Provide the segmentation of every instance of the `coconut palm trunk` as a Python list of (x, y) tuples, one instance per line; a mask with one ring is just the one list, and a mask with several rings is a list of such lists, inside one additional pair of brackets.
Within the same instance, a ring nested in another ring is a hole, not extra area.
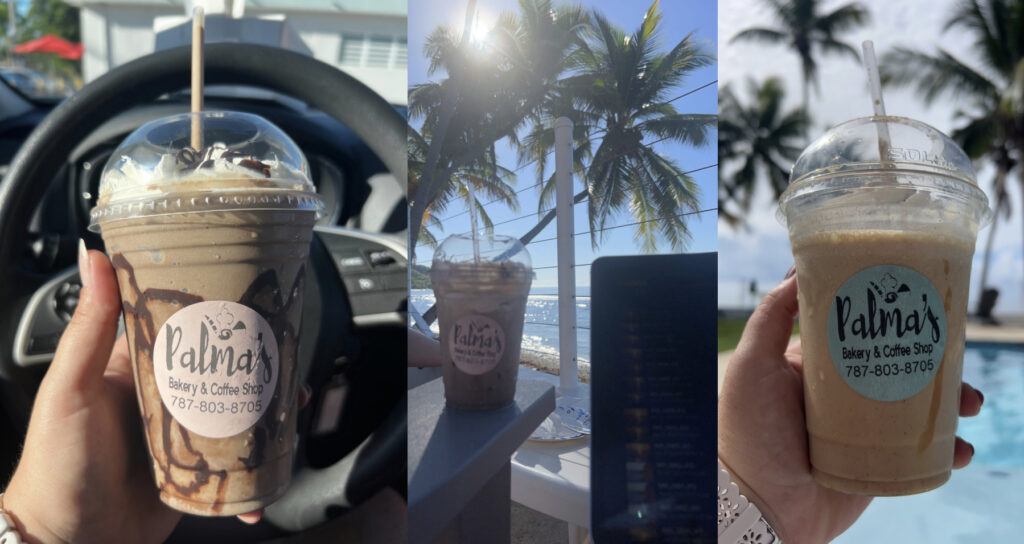
[(989, 232), (986, 239), (984, 253), (980, 275), (979, 296), (976, 311), (977, 316), (983, 318), (991, 318), (991, 306), (986, 300), (986, 293), (989, 289), (988, 276), (995, 235), (998, 224), (999, 214), (1005, 204), (1004, 200), (1007, 196), (1005, 190), (1006, 178), (1013, 164), (1007, 155), (1003, 155), (999, 162), (994, 183), (995, 202), (993, 208), (995, 212)]
[[(409, 245), (411, 256), (410, 261), (415, 262), (415, 247), (427, 205), (433, 200), (440, 191), (441, 185), (448, 176), (435, 176), (448, 128), (455, 111), (459, 87), (455, 82), (456, 74), (451, 74), (454, 83), (447, 86), (441, 107), (442, 111), (427, 154), (418, 189), (411, 204), (409, 227)], [(468, 0), (466, 11), (464, 27), (460, 47), (467, 47), (472, 30), (476, 0)]]

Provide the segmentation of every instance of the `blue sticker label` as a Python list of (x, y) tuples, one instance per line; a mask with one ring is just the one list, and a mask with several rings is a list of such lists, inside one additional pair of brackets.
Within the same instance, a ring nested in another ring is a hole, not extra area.
[(865, 397), (881, 401), (899, 401), (917, 394), (933, 379), (941, 363), (946, 343), (946, 315), (940, 295), (928, 279), (913, 269), (896, 265), (878, 265), (862, 270), (845, 281), (833, 299), (828, 321), (829, 350), (836, 369), (848, 385)]

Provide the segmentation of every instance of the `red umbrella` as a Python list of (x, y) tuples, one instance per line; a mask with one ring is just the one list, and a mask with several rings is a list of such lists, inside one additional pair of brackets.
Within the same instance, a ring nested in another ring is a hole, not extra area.
[(54, 53), (63, 58), (73, 60), (77, 60), (81, 59), (83, 52), (83, 45), (71, 43), (57, 36), (51, 34), (47, 34), (37, 39), (28, 41), (18, 45), (14, 49), (14, 53)]

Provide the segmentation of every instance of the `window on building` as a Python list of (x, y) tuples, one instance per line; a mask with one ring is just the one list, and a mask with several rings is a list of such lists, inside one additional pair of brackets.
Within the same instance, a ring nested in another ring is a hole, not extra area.
[(341, 62), (342, 66), (405, 69), (407, 64), (407, 38), (403, 36), (395, 36), (360, 34), (351, 34), (347, 33), (342, 36)]

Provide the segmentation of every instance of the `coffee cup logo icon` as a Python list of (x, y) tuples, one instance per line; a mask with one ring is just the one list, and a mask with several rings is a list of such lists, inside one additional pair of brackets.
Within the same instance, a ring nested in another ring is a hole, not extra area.
[(890, 304), (895, 303), (901, 294), (910, 292), (910, 288), (906, 283), (902, 283), (894, 276), (890, 273), (885, 273), (878, 282), (870, 281), (869, 283), (871, 287), (882, 299), (885, 303)]
[(243, 321), (236, 321), (236, 316), (226, 307), (222, 307), (219, 312), (213, 318), (209, 315), (204, 315), (204, 320), (207, 322), (210, 329), (220, 340), (230, 340), (235, 331), (243, 331), (247, 328)]

